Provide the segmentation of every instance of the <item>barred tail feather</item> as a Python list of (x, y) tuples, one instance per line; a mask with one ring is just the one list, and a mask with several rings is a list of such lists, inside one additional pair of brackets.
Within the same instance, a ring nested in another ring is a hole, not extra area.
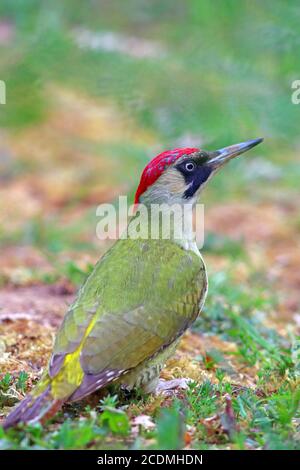
[(58, 400), (53, 398), (51, 394), (51, 387), (49, 384), (46, 389), (38, 396), (29, 395), (23, 399), (7, 417), (2, 425), (4, 429), (15, 426), (20, 423), (24, 423), (33, 422), (39, 421), (44, 422), (56, 413), (61, 407), (63, 403), (63, 400)]

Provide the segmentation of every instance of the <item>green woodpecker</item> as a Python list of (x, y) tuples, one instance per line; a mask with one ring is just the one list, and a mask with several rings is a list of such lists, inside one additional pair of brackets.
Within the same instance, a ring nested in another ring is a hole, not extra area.
[[(128, 388), (141, 387), (150, 392), (154, 390), (158, 382), (159, 374), (166, 360), (174, 351), (181, 336), (197, 317), (203, 305), (207, 291), (207, 278), (205, 266), (193, 237), (192, 216), (188, 217), (181, 238), (174, 238), (174, 226), (168, 239), (162, 236), (157, 238), (132, 236), (132, 228), (137, 216), (133, 216), (127, 227), (127, 236), (118, 240), (100, 260), (79, 291), (76, 299), (69, 309), (58, 332), (49, 364), (36, 388), (11, 412), (4, 423), (5, 428), (23, 423), (46, 419), (54, 414), (64, 403), (79, 400), (96, 390), (115, 382)], [(151, 160), (144, 170), (136, 194), (135, 201), (150, 209), (153, 204), (188, 206), (193, 210), (199, 194), (206, 183), (227, 161), (259, 144), (263, 139), (256, 139), (210, 152), (203, 151), (196, 148), (176, 149), (164, 152)]]

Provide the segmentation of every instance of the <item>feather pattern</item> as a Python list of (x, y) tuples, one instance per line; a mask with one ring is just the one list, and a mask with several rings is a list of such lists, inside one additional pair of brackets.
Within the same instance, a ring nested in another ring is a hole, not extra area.
[[(207, 284), (203, 260), (191, 252), (187, 252), (168, 240), (119, 240), (97, 265), (81, 290), (77, 299), (67, 315), (58, 334), (54, 349), (53, 357), (50, 361), (50, 370), (54, 376), (53, 386), (66, 382), (74, 372), (73, 365), (68, 366), (67, 357), (77, 355), (81, 366), (80, 383), (75, 382), (70, 396), (72, 400), (89, 393), (93, 390), (104, 386), (124, 373), (133, 369), (174, 341), (192, 322), (198, 314), (200, 299), (205, 295)], [(71, 336), (68, 330), (69, 326), (77, 321), (74, 317), (77, 309), (84, 310), (86, 304), (89, 310), (96, 299), (97, 307), (92, 317), (87, 313), (90, 323), (86, 327), (86, 319), (82, 315), (81, 320), (87, 329), (77, 328), (78, 337)], [(70, 353), (62, 351), (71, 351), (73, 344), (78, 344), (77, 349)], [(60, 394), (58, 385), (56, 395)]]
[[(207, 281), (204, 263), (201, 257), (191, 251), (187, 251), (169, 240), (137, 240), (127, 239), (118, 241), (97, 264), (79, 292), (75, 302), (71, 305), (58, 333), (48, 368), (41, 383), (37, 387), (8, 417), (5, 426), (9, 427), (21, 421), (25, 422), (37, 419), (44, 419), (66, 401), (75, 401), (116, 380), (122, 380), (130, 376), (139, 383), (145, 379), (135, 379), (136, 373), (142, 370), (148, 362), (155, 359), (155, 370), (160, 371), (159, 358), (176, 340), (196, 318), (207, 291)], [(141, 377), (152, 377), (153, 373), (146, 368), (148, 372)]]

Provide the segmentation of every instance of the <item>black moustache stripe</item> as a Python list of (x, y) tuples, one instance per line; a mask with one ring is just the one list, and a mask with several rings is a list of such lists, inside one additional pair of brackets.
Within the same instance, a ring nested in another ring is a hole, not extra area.
[(189, 198), (193, 197), (193, 196), (200, 187), (201, 185), (205, 183), (211, 174), (213, 169), (208, 166), (204, 165), (199, 167), (193, 172), (181, 171), (182, 172), (185, 179), (186, 184), (191, 186), (187, 187), (189, 188), (184, 192), (184, 198), (188, 199)]

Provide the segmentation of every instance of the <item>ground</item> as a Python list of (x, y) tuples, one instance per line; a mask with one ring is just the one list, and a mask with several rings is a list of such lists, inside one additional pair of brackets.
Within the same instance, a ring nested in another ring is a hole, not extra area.
[[(300, 444), (299, 385), (300, 365), (299, 240), (300, 224), (298, 110), (290, 101), (289, 81), (294, 75), (296, 56), (291, 49), (298, 37), (298, 9), (283, 2), (262, 6), (260, 2), (232, 2), (231, 8), (193, 1), (152, 2), (128, 1), (125, 12), (122, 6), (117, 16), (107, 3), (96, 8), (98, 15), (86, 11), (80, 2), (67, 3), (63, 12), (55, 0), (51, 12), (31, 0), (20, 10), (17, 2), (4, 0), (0, 7), (1, 78), (6, 80), (9, 92), (6, 105), (0, 107), (0, 247), (0, 420), (33, 388), (48, 361), (56, 331), (78, 288), (97, 260), (111, 244), (96, 238), (96, 206), (104, 202), (116, 202), (118, 194), (128, 194), (132, 202), (140, 172), (148, 159), (163, 149), (179, 146), (202, 146), (209, 150), (255, 137), (265, 136), (265, 143), (224, 168), (206, 188), (202, 200), (205, 205), (205, 241), (202, 251), (209, 275), (209, 290), (204, 310), (190, 331), (185, 334), (174, 357), (170, 359), (160, 377), (168, 380), (190, 378), (189, 384), (166, 394), (129, 396), (112, 390), (95, 394), (85, 401), (66, 406), (44, 427), (36, 425), (4, 432), (0, 425), (0, 449), (16, 448), (69, 449), (81, 448), (238, 449), (297, 449)], [(170, 5), (175, 6), (170, 18)]]

